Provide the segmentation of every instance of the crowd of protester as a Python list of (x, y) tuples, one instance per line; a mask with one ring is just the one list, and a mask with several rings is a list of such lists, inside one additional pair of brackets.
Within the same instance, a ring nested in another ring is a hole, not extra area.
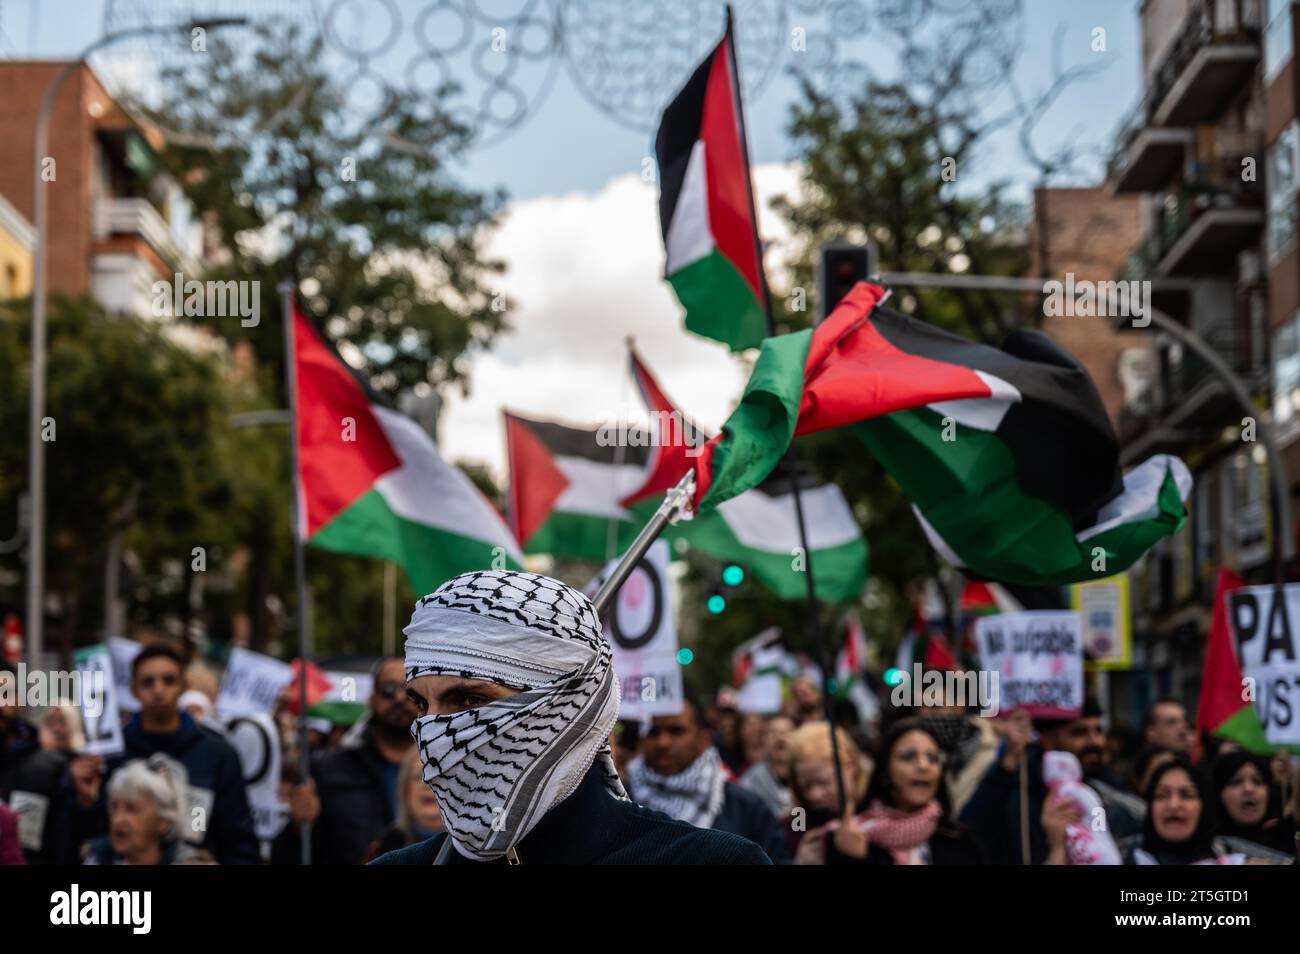
[[(802, 676), (790, 684), (783, 712), (741, 713), (730, 690), (705, 703), (688, 694), (679, 713), (617, 723), (611, 743), (615, 766), (632, 801), (692, 825), (742, 836), (778, 864), (1124, 864), (1296, 863), (1300, 776), (1288, 755), (1259, 756), (1228, 743), (1195, 738), (1183, 703), (1164, 698), (1151, 705), (1137, 729), (1106, 725), (1093, 699), (1072, 720), (988, 719), (956, 706), (895, 710), (884, 704), (880, 722), (860, 723), (851, 706), (836, 704), (833, 733), (817, 682)], [(309, 778), (299, 777), (298, 726), (287, 695), (276, 715), (281, 734), (283, 826), (275, 838), (257, 838), (239, 757), (212, 714), (219, 681), (167, 644), (150, 644), (134, 660), (130, 687), (141, 708), (123, 726), (124, 752), (108, 758), (87, 754), (78, 707), (64, 703), (31, 713), (0, 701), (0, 864), (301, 864), (305, 824), (313, 863), (358, 864), (427, 839), (444, 828), (438, 802), (425, 780), (410, 729), (416, 716), (400, 656), (378, 661), (366, 716), (352, 727), (312, 722)]]

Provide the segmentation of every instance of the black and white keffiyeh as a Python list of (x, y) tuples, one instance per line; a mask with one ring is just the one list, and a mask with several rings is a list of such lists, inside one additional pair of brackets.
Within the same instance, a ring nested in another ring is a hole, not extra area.
[(644, 806), (663, 812), (673, 818), (703, 828), (710, 828), (721, 811), (725, 796), (726, 775), (717, 749), (711, 746), (679, 774), (670, 776), (662, 775), (649, 768), (641, 757), (628, 765), (629, 783), (633, 799)]
[(602, 638), (600, 621), (587, 597), (567, 585), (541, 575), (511, 571), (477, 571), (456, 576), (419, 601), (406, 633), (405, 658), (407, 681), (426, 675), (450, 675), (491, 681), (520, 690), (517, 694), (457, 714), (421, 716), (411, 728), (424, 765), (424, 779), (434, 792), (455, 849), (473, 860), (493, 860), (520, 842), (548, 810), (572, 793), (595, 762), (613, 796), (627, 798), (614, 766), (608, 739), (618, 714), (619, 692), (608, 642)]

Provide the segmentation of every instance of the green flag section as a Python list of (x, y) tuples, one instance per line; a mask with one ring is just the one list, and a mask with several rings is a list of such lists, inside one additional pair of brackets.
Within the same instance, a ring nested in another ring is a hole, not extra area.
[(664, 111), (654, 144), (661, 182), (660, 217), (666, 256), (666, 276), (686, 311), (687, 330), (726, 343), (733, 351), (758, 346), (767, 333), (767, 294), (756, 227), (749, 166), (741, 119), (742, 109), (735, 71), (733, 36), (729, 19), (726, 34)]
[(1191, 475), (1179, 459), (1160, 455), (1121, 476), (1118, 443), (1092, 381), (1076, 360), (1043, 333), (1023, 329), (1012, 333), (1001, 349), (975, 343), (879, 306), (886, 293), (877, 286), (860, 282), (818, 328), (766, 340), (741, 401), (720, 435), (704, 445), (697, 458), (697, 509), (703, 514), (756, 485), (776, 466), (794, 436), (849, 426), (909, 496), (931, 542), (944, 557), (978, 577), (1022, 585), (1055, 586), (1108, 576), (1129, 567), (1156, 539), (1176, 533), (1185, 521)]
[(1243, 586), (1242, 578), (1234, 571), (1226, 567), (1220, 569), (1215, 592), (1211, 625), (1196, 716), (1197, 742), (1199, 747), (1202, 733), (1235, 742), (1251, 752), (1268, 753), (1274, 750), (1267, 739), (1254, 704), (1245, 691), (1246, 683), (1229, 623), (1228, 595)]
[[(800, 494), (811, 561), (805, 558), (790, 474), (774, 472), (756, 487), (722, 503), (716, 510), (673, 526), (668, 535), (686, 539), (692, 546), (721, 560), (743, 564), (782, 599), (804, 599), (807, 595), (805, 575), (811, 564), (818, 599), (830, 602), (850, 601), (860, 597), (867, 574), (867, 546), (854, 515), (839, 489), (808, 474), (799, 474)], [(625, 504), (659, 499), (689, 471), (705, 436), (669, 400), (646, 365), (633, 350), (630, 356), (633, 377), (657, 427), (652, 429), (656, 439), (645, 468), (645, 482), (624, 500)]]
[(313, 546), (338, 552), (391, 560), (403, 566), (415, 590), (427, 594), (449, 578), (469, 570), (520, 566), (523, 559), (503, 519), (463, 472), (443, 460), (431, 438), (414, 421), (371, 401), (358, 381), (295, 306), (294, 329), (299, 480), (304, 538)]

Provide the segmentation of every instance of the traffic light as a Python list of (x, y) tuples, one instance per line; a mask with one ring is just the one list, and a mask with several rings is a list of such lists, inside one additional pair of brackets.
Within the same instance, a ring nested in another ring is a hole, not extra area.
[(730, 564), (724, 568), (722, 575), (722, 579), (725, 584), (729, 586), (737, 586), (741, 584), (745, 577), (745, 571), (740, 565)]
[(905, 673), (900, 669), (891, 667), (885, 671), (883, 678), (886, 685), (893, 687), (901, 683), (905, 678)]
[(845, 243), (830, 243), (820, 248), (819, 293), (818, 305), (822, 321), (827, 317), (857, 282), (865, 280), (873, 271), (872, 258), (868, 246)]
[(727, 603), (726, 598), (719, 592), (715, 591), (708, 599), (706, 604), (709, 612), (715, 615), (720, 614), (725, 610)]

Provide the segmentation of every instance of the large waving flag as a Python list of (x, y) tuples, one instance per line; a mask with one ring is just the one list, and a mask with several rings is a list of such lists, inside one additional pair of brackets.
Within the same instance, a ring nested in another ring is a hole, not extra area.
[(1118, 443), (1095, 388), (1083, 367), (1043, 334), (1028, 329), (1014, 332), (1001, 349), (972, 342), (878, 306), (886, 294), (880, 287), (860, 282), (818, 328), (767, 339), (738, 408), (697, 457), (697, 509), (705, 513), (758, 484), (772, 471), (795, 436), (849, 425), (906, 492), (930, 541), (947, 560), (987, 579), (1030, 585), (1060, 585), (1108, 576), (1127, 568), (1160, 537), (1176, 534), (1185, 521), (1191, 474), (1178, 458), (1160, 455), (1121, 476), (1118, 465)]
[[(758, 485), (721, 504), (715, 511), (673, 526), (667, 535), (686, 539), (695, 548), (719, 559), (744, 565), (782, 599), (806, 599), (806, 583), (798, 554), (803, 549), (790, 475), (774, 472)], [(838, 487), (808, 474), (801, 474), (800, 491), (817, 597), (830, 603), (858, 599), (866, 582), (867, 546), (853, 512)], [(632, 375), (652, 416), (656, 444), (647, 462), (645, 482), (623, 501), (628, 504), (651, 499), (657, 501), (690, 470), (704, 436), (671, 402), (635, 350), (631, 354)]]
[(1269, 753), (1274, 749), (1268, 742), (1253, 701), (1245, 697), (1245, 682), (1228, 620), (1228, 595), (1245, 584), (1235, 571), (1225, 567), (1220, 569), (1215, 591), (1210, 632), (1208, 640), (1199, 701), (1196, 714), (1197, 744), (1199, 749), (1202, 733), (1233, 741), (1252, 752)]
[(359, 382), (295, 305), (293, 316), (302, 536), (309, 544), (333, 551), (393, 560), (404, 567), (415, 590), (425, 594), (458, 573), (493, 567), (518, 567), (523, 559), (502, 518), (463, 472), (441, 459), (434, 442), (413, 420), (371, 401)]
[(655, 144), (661, 186), (660, 218), (666, 254), (666, 276), (686, 311), (686, 328), (692, 332), (724, 342), (734, 351), (758, 346), (767, 334), (767, 290), (761, 259), (735, 63), (734, 39), (729, 14), (725, 35), (663, 113)]

